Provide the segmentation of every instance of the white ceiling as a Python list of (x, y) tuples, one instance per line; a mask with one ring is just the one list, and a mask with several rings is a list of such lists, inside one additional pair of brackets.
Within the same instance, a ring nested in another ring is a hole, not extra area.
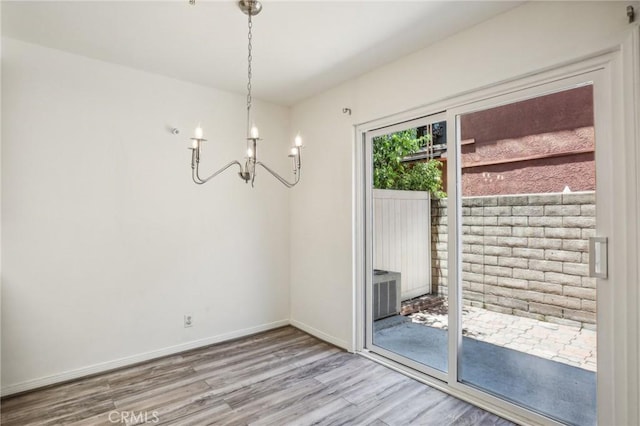
[[(263, 12), (254, 18), (254, 65), (253, 90), (256, 97), (285, 105), (289, 105), (413, 52), (519, 5), (522, 1), (286, 1), (263, 0)], [(182, 1), (2, 1), (2, 34), (7, 36), (82, 55), (196, 83), (241, 93), (246, 90), (247, 22), (234, 1), (197, 1), (194, 7)]]

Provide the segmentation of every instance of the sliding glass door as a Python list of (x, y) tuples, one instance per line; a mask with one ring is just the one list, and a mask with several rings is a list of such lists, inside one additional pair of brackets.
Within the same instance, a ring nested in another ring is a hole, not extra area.
[(598, 348), (609, 354), (598, 342), (608, 341), (611, 336), (599, 336), (600, 320), (610, 314), (597, 299), (611, 299), (607, 273), (607, 231), (611, 218), (611, 179), (606, 82), (603, 69), (596, 70), (449, 108), (441, 113), (366, 132), (364, 142), (365, 283), (364, 288), (366, 349), (446, 383), (451, 389), (506, 408), (527, 418), (577, 425), (596, 425), (597, 413)]
[(592, 81), (586, 80), (552, 92), (455, 115), (459, 151), (457, 168), (461, 225), (459, 236), (461, 242), (460, 313), (462, 338), (458, 355), (458, 381), (568, 424), (596, 425), (597, 318), (596, 311), (597, 299), (596, 278), (589, 276), (589, 240), (596, 236), (596, 138)]

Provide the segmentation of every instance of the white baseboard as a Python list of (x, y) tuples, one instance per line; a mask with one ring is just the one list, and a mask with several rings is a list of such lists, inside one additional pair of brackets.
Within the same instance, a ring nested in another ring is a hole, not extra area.
[(193, 349), (242, 337), (288, 325), (291, 323), (286, 319), (239, 330), (223, 334), (143, 353), (72, 370), (44, 377), (2, 387), (0, 394), (2, 397), (42, 387), (104, 372), (120, 368), (169, 355), (171, 355)]
[(322, 340), (344, 349), (351, 352), (354, 350), (349, 343), (343, 340), (330, 335), (325, 333), (306, 324), (296, 320), (291, 319), (289, 323), (293, 326), (297, 328)]

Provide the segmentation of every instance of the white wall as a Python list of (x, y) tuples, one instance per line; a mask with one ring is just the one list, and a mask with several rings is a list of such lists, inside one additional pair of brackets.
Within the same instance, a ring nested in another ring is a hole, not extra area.
[(351, 185), (353, 170), (353, 117), (342, 113), (342, 108), (353, 105), (350, 87), (348, 84), (329, 91), (295, 108), (292, 117), (292, 129), (302, 129), (305, 142), (305, 160), (300, 190), (291, 195), (291, 324), (344, 348), (351, 348), (353, 303), (352, 284), (353, 265), (352, 238), (353, 194)]
[[(296, 105), (292, 112), (292, 128), (304, 129), (307, 147), (305, 191), (292, 193), (291, 320), (346, 348), (354, 348), (353, 234), (354, 230), (354, 126), (363, 123), (431, 103), (491, 84), (561, 64), (617, 45), (632, 28), (627, 22), (625, 11), (627, 2), (530, 2), (427, 48)], [(353, 116), (341, 114), (343, 107), (352, 107)]]
[[(255, 189), (241, 182), (234, 169), (202, 187), (191, 182), (188, 140), (196, 124), (201, 122), (208, 140), (201, 163), (205, 172), (243, 156), (245, 147), (245, 97), (182, 82), (9, 39), (2, 39), (2, 101), (2, 386), (4, 394), (287, 323), (289, 316), (289, 191), (263, 172), (258, 176)], [(289, 171), (289, 110), (258, 101), (256, 119), (266, 143), (260, 154), (279, 171)], [(193, 314), (193, 328), (183, 328), (183, 314)], [(169, 134), (168, 126), (180, 127), (180, 137)]]

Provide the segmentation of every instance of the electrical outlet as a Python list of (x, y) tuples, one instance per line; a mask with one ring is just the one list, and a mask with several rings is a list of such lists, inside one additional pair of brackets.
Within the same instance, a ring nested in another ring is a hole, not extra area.
[(184, 327), (187, 328), (192, 327), (193, 323), (193, 319), (192, 315), (184, 315)]

